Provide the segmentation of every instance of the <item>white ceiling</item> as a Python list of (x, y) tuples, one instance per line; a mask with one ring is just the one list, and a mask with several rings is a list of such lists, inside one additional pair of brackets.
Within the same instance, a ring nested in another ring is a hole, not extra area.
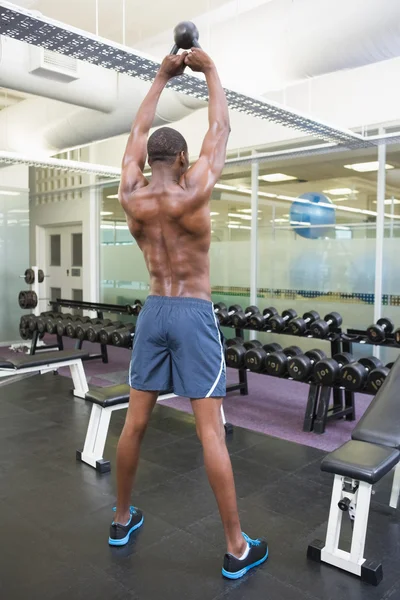
[[(167, 0), (156, 2), (146, 2), (142, 0), (126, 0), (126, 44), (133, 46), (138, 44), (147, 38), (155, 36), (167, 29), (172, 29), (180, 21), (194, 19), (199, 15), (228, 3), (228, 0), (174, 0)], [(32, 10), (37, 10), (48, 17), (92, 33), (96, 33), (96, 0), (17, 0), (14, 4)], [(99, 35), (122, 44), (123, 0), (98, 0)], [(173, 42), (171, 30), (171, 47)]]

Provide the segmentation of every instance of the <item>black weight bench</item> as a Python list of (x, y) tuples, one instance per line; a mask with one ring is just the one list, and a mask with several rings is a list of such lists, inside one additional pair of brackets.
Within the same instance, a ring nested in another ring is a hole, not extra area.
[[(103, 455), (111, 417), (113, 411), (128, 408), (129, 401), (130, 387), (124, 384), (120, 384), (107, 387), (102, 387), (90, 386), (88, 391), (85, 396), (85, 400), (92, 403), (92, 408), (84, 445), (83, 450), (78, 450), (76, 454), (77, 459), (95, 468), (98, 472), (103, 473), (109, 472), (111, 468), (109, 461), (104, 460)], [(162, 391), (159, 396), (157, 402), (159, 402), (176, 397), (176, 395), (170, 391)], [(224, 412), (221, 405), (221, 413), (223, 422), (228, 433), (230, 430), (230, 425), (226, 422)]]
[[(363, 581), (377, 585), (383, 578), (382, 565), (366, 561), (364, 554), (372, 487), (394, 468), (394, 476), (390, 504), (391, 508), (397, 508), (400, 491), (400, 416), (399, 403), (400, 381), (400, 358), (398, 358), (381, 388), (353, 432), (351, 440), (324, 458), (321, 465), (321, 470), (335, 474), (328, 525), (325, 543), (316, 539), (308, 548), (308, 557), (314, 560), (325, 562), (361, 577)], [(347, 511), (353, 523), (353, 529), (350, 553), (343, 551), (339, 546), (342, 517)]]
[(74, 385), (73, 394), (78, 397), (84, 398), (89, 388), (81, 360), (89, 356), (88, 351), (79, 350), (65, 350), (59, 351), (43, 352), (37, 355), (17, 354), (9, 358), (0, 357), (0, 378), (4, 378), (31, 373), (38, 373), (42, 374), (48, 372), (55, 371), (62, 367), (69, 366)]

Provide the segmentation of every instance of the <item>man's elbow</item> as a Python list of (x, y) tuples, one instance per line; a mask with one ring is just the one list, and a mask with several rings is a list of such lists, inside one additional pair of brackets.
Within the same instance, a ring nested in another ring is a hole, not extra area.
[(213, 128), (215, 133), (222, 134), (229, 136), (231, 129), (229, 118), (227, 119), (219, 119), (214, 123)]

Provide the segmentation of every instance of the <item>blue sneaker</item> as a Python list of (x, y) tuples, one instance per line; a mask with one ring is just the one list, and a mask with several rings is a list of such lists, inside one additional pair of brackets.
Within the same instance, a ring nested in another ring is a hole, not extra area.
[[(110, 528), (109, 545), (116, 546), (122, 546), (128, 543), (131, 534), (136, 530), (142, 526), (144, 519), (142, 512), (138, 509), (132, 506), (131, 505), (130, 510), (131, 516), (129, 522), (125, 525), (118, 523), (113, 521)], [(112, 510), (116, 511), (116, 507)]]
[(222, 571), (223, 576), (230, 579), (238, 579), (242, 577), (251, 569), (265, 562), (268, 557), (268, 546), (266, 541), (259, 539), (254, 540), (250, 538), (245, 533), (241, 533), (249, 546), (249, 552), (245, 559), (239, 559), (231, 554), (227, 553), (224, 558), (224, 561)]

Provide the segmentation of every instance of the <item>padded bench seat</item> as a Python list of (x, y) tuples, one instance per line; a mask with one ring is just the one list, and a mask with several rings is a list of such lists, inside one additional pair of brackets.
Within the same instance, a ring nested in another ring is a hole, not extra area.
[(22, 376), (30, 374), (43, 374), (55, 371), (64, 366), (69, 367), (74, 386), (73, 393), (76, 397), (84, 398), (88, 390), (88, 385), (82, 361), (90, 355), (86, 350), (74, 350), (52, 351), (46, 351), (35, 355), (17, 354), (11, 357), (0, 357), (0, 379), (11, 378), (17, 376)]
[[(111, 386), (105, 387), (89, 386), (89, 390), (85, 396), (85, 400), (86, 400), (105, 408), (122, 404), (129, 403), (130, 387), (126, 384), (118, 384)], [(168, 394), (172, 394), (172, 391), (160, 391), (160, 397)]]
[(326, 456), (323, 460), (321, 466), (321, 470), (371, 484), (378, 482), (383, 476), (390, 472), (392, 468), (396, 466), (400, 459), (400, 452), (395, 449), (359, 441), (349, 441), (335, 451)]
[(11, 358), (7, 359), (0, 357), (0, 369), (12, 369), (16, 370), (58, 363), (75, 359), (83, 359), (89, 357), (89, 352), (82, 350), (65, 350), (61, 351), (43, 352), (35, 355), (17, 354)]

